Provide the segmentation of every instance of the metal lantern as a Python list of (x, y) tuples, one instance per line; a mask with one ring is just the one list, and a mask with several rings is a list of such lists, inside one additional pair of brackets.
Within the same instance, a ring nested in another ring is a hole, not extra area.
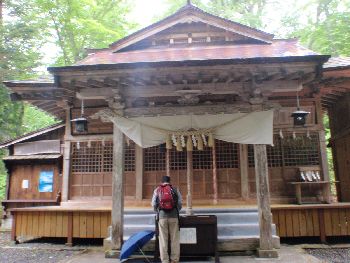
[(88, 131), (88, 123), (87, 118), (84, 117), (84, 102), (82, 99), (81, 110), (81, 117), (71, 120), (71, 122), (75, 123), (75, 132), (78, 133), (84, 133)]
[(304, 126), (306, 122), (306, 116), (311, 113), (306, 111), (300, 110), (300, 106), (299, 99), (298, 90), (297, 92), (297, 110), (292, 113), (291, 116), (292, 117), (294, 118), (294, 126)]
[(308, 112), (301, 110), (298, 107), (297, 111), (295, 111), (291, 114), (292, 115), (290, 116), (294, 118), (294, 126), (304, 126), (306, 122), (306, 116), (311, 113), (309, 112)]

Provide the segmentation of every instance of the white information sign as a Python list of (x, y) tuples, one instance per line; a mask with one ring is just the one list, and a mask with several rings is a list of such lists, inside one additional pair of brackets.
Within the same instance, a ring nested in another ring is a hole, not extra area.
[(196, 228), (180, 228), (180, 244), (196, 244), (197, 242), (196, 232)]
[(29, 180), (23, 180), (22, 183), (22, 189), (28, 189), (29, 187)]

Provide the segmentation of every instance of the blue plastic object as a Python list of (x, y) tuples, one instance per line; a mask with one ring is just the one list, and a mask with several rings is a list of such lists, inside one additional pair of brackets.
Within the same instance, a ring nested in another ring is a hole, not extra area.
[(155, 233), (154, 231), (150, 230), (146, 230), (144, 231), (138, 232), (134, 234), (123, 244), (122, 249), (120, 255), (120, 261), (124, 260), (130, 257), (135, 250), (140, 249), (150, 240), (152, 239)]

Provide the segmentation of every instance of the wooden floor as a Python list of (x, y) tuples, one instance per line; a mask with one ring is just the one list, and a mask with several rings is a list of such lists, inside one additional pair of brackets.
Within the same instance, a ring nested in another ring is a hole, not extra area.
[[(106, 238), (108, 235), (107, 229), (111, 222), (111, 206), (110, 202), (99, 203), (99, 206), (95, 203), (68, 202), (58, 206), (17, 208), (12, 210), (13, 218), (12, 236), (13, 240), (20, 236), (61, 237), (67, 238), (67, 243), (71, 245), (73, 238)], [(276, 226), (278, 236), (291, 238), (298, 237), (319, 237), (322, 242), (326, 241), (327, 237), (336, 236), (350, 236), (350, 203), (335, 203), (333, 204), (287, 205), (272, 205), (273, 222)], [(129, 210), (136, 210), (141, 208), (134, 208), (127, 208)], [(241, 209), (244, 206), (234, 206)], [(213, 208), (218, 208), (218, 206), (210, 206)], [(246, 207), (255, 207), (247, 205)], [(230, 207), (228, 206), (219, 206), (222, 207)]]

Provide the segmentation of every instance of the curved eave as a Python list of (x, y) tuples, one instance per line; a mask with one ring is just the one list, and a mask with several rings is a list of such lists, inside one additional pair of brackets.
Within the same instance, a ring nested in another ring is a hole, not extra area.
[(200, 60), (172, 61), (141, 62), (129, 63), (107, 64), (83, 65), (70, 66), (58, 67), (49, 67), (48, 71), (53, 74), (62, 72), (73, 71), (105, 70), (108, 69), (127, 69), (159, 67), (169, 67), (192, 66), (204, 66), (223, 65), (246, 64), (254, 64), (277, 63), (309, 62), (322, 63), (327, 61), (330, 57), (329, 55), (309, 55), (307, 56), (300, 56), (278, 57), (268, 57), (246, 58), (222, 59)]

